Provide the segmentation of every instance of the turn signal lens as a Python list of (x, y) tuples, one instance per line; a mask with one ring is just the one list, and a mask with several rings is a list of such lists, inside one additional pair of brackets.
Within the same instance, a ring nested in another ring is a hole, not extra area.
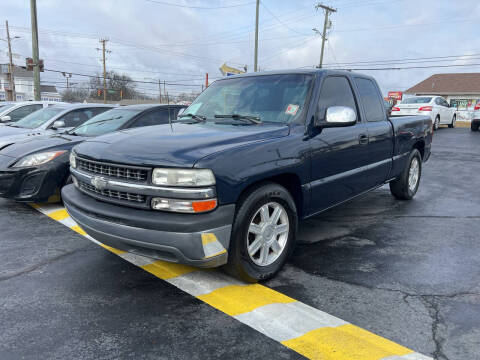
[(217, 206), (217, 199), (199, 200), (168, 199), (166, 198), (153, 198), (151, 202), (152, 209), (172, 212), (189, 213), (199, 213), (209, 211), (215, 209)]

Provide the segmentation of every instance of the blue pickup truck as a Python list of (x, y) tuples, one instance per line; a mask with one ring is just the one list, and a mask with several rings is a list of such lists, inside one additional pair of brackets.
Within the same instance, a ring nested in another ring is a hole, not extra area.
[(272, 277), (282, 268), (294, 247), (299, 219), (305, 219), (387, 183), (396, 199), (411, 200), (417, 192), (422, 172), (422, 164), (429, 158), (433, 132), (431, 118), (424, 116), (408, 116), (389, 119), (376, 81), (371, 77), (354, 73), (325, 70), (289, 71), (257, 73), (229, 77), (212, 83), (172, 124), (121, 131), (89, 140), (75, 147), (70, 155), (70, 169), (74, 183), (61, 189), (67, 211), (89, 235), (105, 244), (130, 252), (157, 259), (203, 267), (223, 266), (230, 273), (246, 281), (254, 282)]

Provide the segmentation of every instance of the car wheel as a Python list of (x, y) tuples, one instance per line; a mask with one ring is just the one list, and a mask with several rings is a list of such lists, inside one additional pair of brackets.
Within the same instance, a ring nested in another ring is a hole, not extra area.
[(479, 126), (480, 124), (472, 122), (471, 125), (471, 131), (477, 131), (479, 130)]
[(410, 154), (407, 163), (406, 167), (400, 176), (400, 177), (390, 182), (390, 190), (393, 196), (398, 199), (403, 200), (410, 200), (414, 197), (417, 192), (420, 182), (422, 171), (422, 160), (420, 152), (415, 148)]
[(456, 119), (456, 115), (454, 115), (452, 119), (451, 125), (450, 123), (448, 126), (449, 128), (453, 128), (455, 127)]
[(230, 274), (239, 278), (244, 281), (253, 283), (271, 278), (282, 268), (293, 249), (295, 244), (298, 220), (295, 203), (290, 194), (284, 187), (273, 183), (266, 183), (249, 191), (240, 202), (234, 221), (229, 250), (229, 258), (225, 270)]
[(434, 126), (434, 130), (438, 130), (440, 123), (440, 117), (437, 115), (436, 119), (435, 117)]

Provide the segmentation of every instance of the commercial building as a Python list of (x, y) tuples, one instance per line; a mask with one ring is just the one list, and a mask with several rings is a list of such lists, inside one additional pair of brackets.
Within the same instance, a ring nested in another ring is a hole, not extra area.
[[(24, 68), (18, 66), (14, 66), (14, 72), (13, 70), (15, 86), (16, 101), (25, 101), (34, 100), (34, 93), (33, 72), (25, 70)], [(0, 64), (0, 101), (5, 101), (7, 97), (7, 92), (10, 86), (9, 75), (9, 69), (8, 64)], [(41, 100), (50, 101), (61, 101), (61, 96), (58, 92), (55, 86), (47, 85), (41, 85)]]

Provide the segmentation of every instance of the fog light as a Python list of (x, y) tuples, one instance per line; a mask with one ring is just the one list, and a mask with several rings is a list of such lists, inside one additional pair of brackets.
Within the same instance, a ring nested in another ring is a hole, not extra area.
[(151, 205), (153, 209), (173, 212), (190, 213), (199, 213), (209, 211), (215, 209), (217, 205), (217, 199), (199, 200), (182, 200), (178, 199), (156, 198), (152, 198)]

